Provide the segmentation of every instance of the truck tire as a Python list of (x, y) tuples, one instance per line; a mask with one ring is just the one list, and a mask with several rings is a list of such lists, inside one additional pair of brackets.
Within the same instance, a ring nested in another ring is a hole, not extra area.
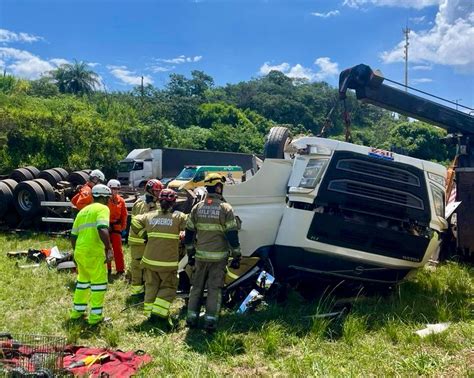
[(29, 180), (33, 180), (34, 178), (31, 172), (28, 170), (24, 168), (19, 168), (17, 169), (16, 169), (11, 173), (10, 178), (16, 181), (16, 182), (20, 182)]
[(66, 170), (60, 167), (52, 168), (52, 170), (56, 171), (61, 177), (61, 180), (59, 181), (65, 181), (67, 178), (69, 174)]
[(266, 138), (266, 141), (264, 147), (264, 158), (284, 159), (284, 149), (288, 139), (289, 139), (289, 132), (288, 128), (284, 127), (272, 127), (269, 133)]
[(83, 171), (75, 171), (71, 173), (70, 173), (67, 179), (72, 185), (74, 187), (78, 185), (85, 185), (89, 178), (89, 174)]
[(1, 180), (0, 182), (2, 182), (8, 186), (12, 192), (12, 194), (14, 190), (18, 183), (15, 180), (11, 179), (3, 179), (5, 180)]
[(42, 213), (44, 210), (41, 206), (41, 202), (46, 200), (46, 198), (43, 190), (39, 184), (33, 181), (25, 181), (18, 184), (13, 194), (14, 198), (14, 203), (15, 207), (22, 218), (26, 218), (31, 219), (35, 216)]
[(42, 189), (45, 195), (46, 201), (54, 201), (57, 199), (56, 198), (53, 186), (46, 180), (41, 178), (33, 180), (33, 181), (39, 184), (39, 185)]
[(39, 177), (40, 171), (39, 169), (33, 166), (27, 166), (23, 168), (27, 170), (32, 174), (32, 175), (34, 179)]
[(51, 186), (56, 187), (58, 182), (62, 180), (62, 178), (58, 172), (57, 172), (53, 169), (43, 170), (39, 175), (38, 178), (43, 179), (49, 182)]
[(0, 182), (0, 217), (2, 217), (10, 210), (13, 203), (13, 194), (10, 188), (6, 183), (2, 182)]

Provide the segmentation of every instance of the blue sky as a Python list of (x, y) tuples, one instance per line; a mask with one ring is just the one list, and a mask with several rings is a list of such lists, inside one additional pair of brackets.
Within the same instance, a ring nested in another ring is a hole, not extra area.
[(408, 22), (411, 32), (409, 81), (412, 86), (461, 103), (474, 108), (474, 2), (470, 0), (173, 0), (166, 1), (122, 0), (108, 1), (46, 0), (0, 0), (0, 67), (17, 76), (35, 78), (58, 65), (75, 59), (87, 61), (99, 75), (108, 90), (128, 90), (140, 82), (141, 75), (146, 81), (162, 88), (171, 72), (188, 75), (192, 69), (202, 70), (211, 75), (218, 85), (243, 81), (266, 74), (272, 69), (280, 70), (289, 76), (324, 81), (336, 86), (338, 73), (343, 69), (363, 62), (381, 70), (385, 76), (401, 82), (404, 76), (402, 29)]

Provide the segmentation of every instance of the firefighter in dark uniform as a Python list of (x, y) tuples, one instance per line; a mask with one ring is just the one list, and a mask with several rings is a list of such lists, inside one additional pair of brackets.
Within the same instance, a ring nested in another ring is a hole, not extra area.
[(207, 286), (206, 312), (204, 319), (204, 328), (208, 331), (213, 331), (217, 328), (217, 324), (222, 298), (222, 290), (226, 273), (226, 267), (230, 252), (233, 257), (230, 264), (232, 268), (238, 269), (240, 265), (241, 254), (238, 236), (238, 227), (231, 205), (225, 202), (222, 196), (225, 178), (217, 173), (212, 173), (207, 175), (204, 182), (208, 193), (205, 199), (194, 206), (189, 215), (186, 225), (185, 243), (189, 264), (194, 266), (194, 271), (192, 277), (192, 286), (189, 298), (186, 324), (192, 328), (197, 326), (200, 308), (200, 303), (203, 292)]
[(175, 297), (178, 284), (177, 272), (179, 259), (180, 232), (184, 230), (187, 216), (181, 212), (173, 210), (177, 196), (172, 189), (163, 189), (158, 196), (160, 209), (152, 212), (137, 216), (132, 219), (131, 227), (137, 235), (143, 235), (147, 240), (144, 254), (141, 260), (141, 265), (145, 270), (145, 287), (144, 312), (147, 317), (153, 316), (165, 320), (167, 326), (173, 326), (169, 316), (171, 303)]

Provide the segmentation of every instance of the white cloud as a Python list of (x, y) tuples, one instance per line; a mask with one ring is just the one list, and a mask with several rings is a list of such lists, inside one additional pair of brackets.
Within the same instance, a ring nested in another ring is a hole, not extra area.
[(418, 78), (417, 79), (413, 79), (410, 81), (414, 84), (421, 83), (429, 83), (434, 81), (430, 78)]
[(163, 72), (167, 72), (172, 70), (176, 67), (174, 66), (169, 67), (157, 66), (152, 66), (149, 68), (152, 72), (156, 73)]
[(273, 70), (280, 71), (290, 78), (305, 79), (310, 81), (319, 80), (324, 80), (338, 75), (339, 71), (338, 63), (332, 62), (329, 57), (319, 57), (313, 63), (320, 68), (316, 71), (311, 68), (305, 67), (301, 64), (297, 64), (293, 66), (286, 62), (272, 66), (269, 62), (265, 62), (260, 68), (258, 72), (262, 75), (266, 75)]
[[(108, 65), (107, 67), (112, 75), (119, 79), (123, 83), (129, 85), (140, 85), (142, 81), (142, 76), (138, 75), (134, 72), (129, 70), (126, 66), (120, 66)], [(153, 81), (151, 77), (147, 75), (143, 75), (143, 85), (153, 84)]]
[(29, 43), (38, 41), (43, 39), (44, 38), (38, 36), (22, 32), (18, 33), (13, 32), (5, 29), (0, 29), (0, 42), (4, 43), (23, 42)]
[(426, 17), (427, 16), (421, 16), (419, 17), (410, 17), (409, 20), (410, 21), (415, 24), (419, 24), (425, 21)]
[(411, 69), (416, 71), (419, 70), (429, 71), (432, 70), (433, 67), (430, 65), (417, 65), (412, 67), (411, 68)]
[(55, 68), (56, 64), (53, 62), (44, 60), (35, 55), (34, 55), (27, 51), (13, 48), (0, 47), (0, 59), (4, 61), (4, 65), (8, 72), (16, 76), (29, 79), (37, 79), (43, 74)]
[(87, 63), (88, 66), (92, 68), (93, 68), (100, 65), (100, 63), (94, 62), (91, 62)]
[(56, 58), (54, 59), (50, 59), (52, 60), (48, 61), (56, 66), (58, 66), (66, 64), (70, 64), (70, 61), (69, 61), (65, 59), (60, 58)]
[(183, 55), (178, 56), (178, 57), (170, 59), (157, 59), (157, 61), (171, 64), (175, 64), (192, 63), (200, 61), (202, 58), (202, 56), (200, 56), (188, 57), (184, 55)]
[[(409, 53), (410, 61), (416, 63), (430, 63), (454, 66), (461, 71), (470, 71), (474, 69), (474, 12), (470, 0), (443, 0), (439, 7), (434, 26), (430, 30), (420, 31), (412, 31), (410, 34), (410, 48)], [(381, 55), (382, 60), (386, 63), (391, 63), (403, 61), (404, 57), (404, 39), (398, 45), (388, 51), (384, 51)]]
[(318, 17), (324, 18), (328, 18), (333, 16), (337, 16), (340, 14), (339, 10), (334, 10), (326, 13), (312, 12), (311, 15)]
[(339, 70), (338, 63), (334, 62), (331, 62), (330, 58), (328, 57), (321, 57), (316, 59), (314, 63), (315, 65), (319, 66), (319, 70), (316, 74), (316, 79), (319, 80), (323, 80), (327, 78), (335, 76), (339, 74)]
[(345, 0), (343, 4), (344, 5), (354, 8), (359, 8), (366, 5), (383, 6), (410, 8), (421, 9), (426, 7), (435, 5), (439, 5), (443, 0)]

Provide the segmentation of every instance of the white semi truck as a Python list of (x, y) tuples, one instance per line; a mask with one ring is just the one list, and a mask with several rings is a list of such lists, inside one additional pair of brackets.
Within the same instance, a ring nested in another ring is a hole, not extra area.
[(241, 167), (244, 172), (249, 171), (255, 172), (257, 169), (257, 164), (258, 158), (251, 154), (202, 150), (194, 150), (170, 148), (154, 149), (146, 148), (144, 149), (135, 149), (130, 152), (125, 159), (119, 162), (117, 176), (122, 185), (136, 188), (144, 186), (147, 180), (154, 178), (162, 179), (167, 178), (171, 179), (180, 173), (184, 166), (197, 165), (195, 166), (210, 165), (216, 165), (220, 166), (229, 165), (236, 165)]

